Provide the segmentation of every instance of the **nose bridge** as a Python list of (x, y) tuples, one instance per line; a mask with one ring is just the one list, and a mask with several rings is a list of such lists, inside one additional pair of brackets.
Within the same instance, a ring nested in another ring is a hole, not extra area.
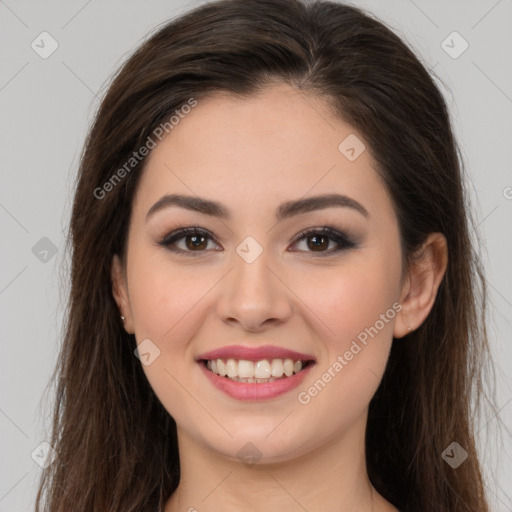
[(235, 300), (241, 300), (243, 305), (253, 303), (252, 308), (257, 307), (261, 308), (268, 305), (271, 301), (274, 294), (272, 292), (275, 283), (272, 283), (270, 267), (271, 263), (269, 255), (270, 251), (260, 246), (252, 237), (249, 237), (236, 248), (236, 255), (234, 258), (234, 268), (233, 285), (231, 291)]
[(233, 255), (233, 268), (228, 281), (222, 291), (222, 295), (219, 301), (218, 313), (224, 321), (239, 321), (246, 329), (257, 329), (268, 320), (281, 321), (288, 317), (291, 311), (291, 306), (285, 288), (275, 274), (271, 258), (271, 251), (265, 249), (251, 237), (247, 237), (236, 249), (236, 254)]
[[(237, 250), (237, 256), (234, 260), (235, 270), (235, 277), (238, 291), (243, 293), (247, 291), (255, 290), (259, 293), (269, 294), (271, 285), (269, 278), (269, 274), (271, 274), (270, 267), (271, 262), (269, 256), (270, 251), (266, 250), (262, 250), (260, 254), (254, 255), (255, 248), (250, 248), (246, 255), (240, 254), (244, 249), (242, 244)], [(248, 245), (245, 245), (246, 250)]]

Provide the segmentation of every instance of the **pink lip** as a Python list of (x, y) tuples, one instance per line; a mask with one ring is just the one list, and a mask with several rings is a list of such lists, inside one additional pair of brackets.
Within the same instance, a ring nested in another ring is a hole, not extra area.
[(213, 350), (196, 357), (196, 361), (219, 359), (225, 360), (230, 358), (235, 359), (242, 359), (255, 362), (265, 359), (291, 359), (294, 361), (315, 361), (314, 356), (270, 345), (255, 347), (250, 347), (238, 345), (232, 345)]
[(281, 378), (269, 383), (250, 383), (236, 382), (224, 377), (218, 375), (207, 369), (206, 365), (203, 361), (199, 361), (199, 365), (210, 382), (218, 389), (222, 391), (230, 397), (241, 400), (251, 400), (255, 401), (275, 398), (299, 386), (310, 370), (315, 365), (311, 364), (298, 373), (290, 377)]

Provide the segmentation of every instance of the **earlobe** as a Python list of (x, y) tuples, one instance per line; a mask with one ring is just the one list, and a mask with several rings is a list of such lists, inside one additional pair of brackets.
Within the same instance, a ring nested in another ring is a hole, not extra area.
[(119, 257), (116, 253), (112, 259), (111, 270), (112, 293), (118, 307), (120, 316), (124, 317), (123, 322), (125, 330), (129, 333), (134, 333), (133, 324), (129, 299), (123, 266)]
[(446, 271), (448, 259), (447, 241), (444, 235), (440, 233), (431, 233), (419, 251), (414, 255), (409, 267), (409, 272), (402, 288), (401, 300), (402, 310), (395, 323), (394, 338), (400, 338), (419, 327), (426, 319), (434, 304), (438, 290)]

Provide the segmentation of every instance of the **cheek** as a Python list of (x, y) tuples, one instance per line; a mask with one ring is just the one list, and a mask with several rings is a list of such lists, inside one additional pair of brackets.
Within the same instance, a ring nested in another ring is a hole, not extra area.
[[(368, 257), (361, 257), (357, 262), (332, 272), (321, 292), (316, 294), (319, 315), (332, 331), (324, 339), (326, 351), (314, 380), (300, 390), (299, 401), (311, 417), (320, 419), (327, 417), (338, 418), (328, 426), (333, 430), (346, 427), (364, 412), (377, 389), (385, 369), (392, 342), (392, 335), (395, 318), (400, 307), (396, 302), (398, 286), (400, 259), (393, 262), (383, 259), (381, 255), (373, 254)], [(315, 428), (321, 428), (319, 423)]]
[[(309, 293), (310, 300), (318, 315), (330, 329), (330, 337), (333, 345), (340, 349), (367, 329), (377, 324), (378, 329), (384, 336), (388, 336), (392, 329), (396, 312), (392, 307), (398, 296), (399, 274), (399, 260), (391, 263), (371, 254), (360, 258), (354, 255), (354, 261), (336, 270), (331, 269), (322, 281), (322, 286), (315, 285), (316, 292)], [(381, 315), (385, 317), (383, 322)]]
[(128, 276), (130, 299), (135, 326), (135, 335), (138, 344), (147, 339), (151, 340), (154, 354), (158, 354), (149, 365), (142, 364), (142, 368), (151, 387), (167, 411), (177, 420), (194, 422), (203, 420), (201, 410), (190, 397), (185, 389), (189, 387), (190, 375), (195, 363), (190, 353), (190, 342), (201, 325), (205, 294), (213, 287), (219, 278), (210, 271), (202, 271), (195, 268), (173, 265), (165, 255), (156, 255), (140, 250), (133, 253), (128, 269)]
[(164, 253), (154, 254), (145, 254), (141, 251), (132, 258), (131, 276), (129, 267), (128, 281), (130, 285), (130, 296), (137, 334), (144, 337), (153, 338), (164, 344), (169, 338), (180, 339), (179, 333), (186, 326), (190, 326), (190, 319), (194, 314), (195, 310), (200, 309), (201, 300), (215, 284), (219, 277), (211, 269), (207, 270), (205, 266), (203, 271), (200, 266), (188, 267), (184, 265), (176, 265)]

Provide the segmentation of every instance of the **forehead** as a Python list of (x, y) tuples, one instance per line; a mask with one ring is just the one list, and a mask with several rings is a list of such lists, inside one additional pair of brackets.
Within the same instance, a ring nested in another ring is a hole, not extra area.
[(371, 207), (391, 209), (389, 197), (383, 183), (375, 170), (375, 164), (363, 136), (333, 113), (325, 100), (304, 93), (286, 85), (277, 85), (266, 88), (254, 95), (242, 98), (223, 92), (198, 101), (188, 114), (184, 114), (173, 128), (150, 153), (136, 195), (135, 204), (149, 207), (164, 194), (177, 191), (194, 195), (210, 197), (239, 209), (247, 210), (249, 203), (262, 205), (301, 197), (307, 194), (337, 192), (349, 195)]

